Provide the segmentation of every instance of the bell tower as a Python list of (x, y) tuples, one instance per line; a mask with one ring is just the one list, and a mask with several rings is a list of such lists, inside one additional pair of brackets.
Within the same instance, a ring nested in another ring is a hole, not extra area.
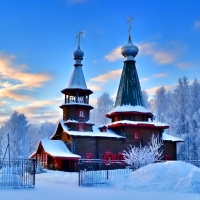
[(82, 34), (80, 31), (77, 37), (78, 39), (78, 45), (77, 49), (73, 52), (75, 62), (74, 67), (74, 69), (67, 87), (61, 91), (64, 95), (64, 103), (60, 107), (63, 111), (63, 119), (69, 128), (70, 130), (79, 131), (92, 131), (92, 127), (93, 123), (89, 123), (90, 114), (90, 110), (94, 108), (89, 104), (89, 95), (93, 93), (89, 88), (88, 90), (85, 80), (83, 72), (82, 67), (83, 66), (81, 62), (83, 60), (84, 52), (81, 50), (80, 45), (80, 38)]

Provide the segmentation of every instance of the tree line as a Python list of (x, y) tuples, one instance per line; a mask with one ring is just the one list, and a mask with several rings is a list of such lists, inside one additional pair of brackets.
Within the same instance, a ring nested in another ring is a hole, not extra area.
[[(14, 111), (12, 115), (10, 117), (5, 123), (5, 124), (0, 127), (0, 158), (3, 158), (8, 144), (8, 134), (10, 135), (9, 136), (10, 158), (14, 159), (15, 158), (28, 158), (36, 149), (38, 144), (41, 139), (49, 139), (53, 134), (55, 131), (57, 124), (55, 123), (49, 122), (45, 122), (41, 124), (29, 124), (27, 119), (25, 115), (16, 111)], [(7, 150), (6, 157), (7, 158), (8, 156), (8, 152)]]

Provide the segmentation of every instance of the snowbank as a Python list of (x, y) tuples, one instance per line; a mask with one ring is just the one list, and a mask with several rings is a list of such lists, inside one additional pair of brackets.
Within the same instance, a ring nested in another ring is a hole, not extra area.
[(179, 192), (196, 193), (200, 193), (200, 169), (193, 165), (179, 161), (167, 161), (169, 162), (152, 164), (141, 168), (136, 171), (132, 172), (129, 174), (124, 176), (116, 177), (108, 181), (108, 184), (116, 189), (142, 191), (140, 190), (149, 191), (164, 191), (168, 192), (170, 191)]

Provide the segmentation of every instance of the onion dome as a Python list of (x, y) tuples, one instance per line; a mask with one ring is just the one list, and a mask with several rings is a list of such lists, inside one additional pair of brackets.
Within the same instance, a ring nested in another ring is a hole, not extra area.
[(83, 59), (84, 53), (80, 48), (80, 46), (78, 46), (78, 48), (74, 51), (73, 56), (74, 54), (74, 59)]
[(133, 44), (131, 40), (131, 36), (129, 35), (128, 41), (126, 45), (124, 45), (121, 49), (121, 53), (124, 57), (131, 56), (135, 57), (138, 53), (139, 50), (137, 46)]

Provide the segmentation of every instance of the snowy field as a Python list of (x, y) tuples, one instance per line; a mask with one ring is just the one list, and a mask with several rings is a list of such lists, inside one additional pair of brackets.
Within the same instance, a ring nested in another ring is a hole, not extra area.
[(79, 200), (102, 200), (113, 199), (117, 200), (126, 199), (151, 200), (190, 200), (200, 200), (200, 169), (190, 164), (188, 164), (178, 161), (177, 162), (169, 161), (170, 162), (163, 163), (151, 164), (127, 175), (123, 176), (118, 176), (107, 181), (104, 185), (96, 187), (78, 187), (78, 173), (71, 173), (55, 171), (47, 171), (47, 173), (39, 174), (36, 175), (36, 187), (33, 189), (26, 189), (0, 188), (0, 200), (13, 200), (17, 199), (28, 200), (64, 200), (68, 199)]

